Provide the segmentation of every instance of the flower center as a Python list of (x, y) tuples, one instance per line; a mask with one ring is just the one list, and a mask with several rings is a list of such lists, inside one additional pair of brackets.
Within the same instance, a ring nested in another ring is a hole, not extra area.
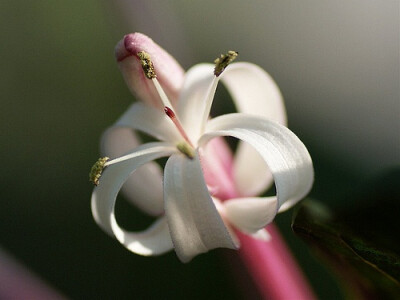
[[(189, 138), (173, 109), (172, 105), (157, 79), (157, 76), (150, 55), (144, 51), (141, 51), (136, 54), (140, 60), (145, 76), (152, 81), (161, 100), (164, 107), (164, 112), (173, 123), (184, 140), (176, 144), (176, 148), (190, 159), (194, 158), (196, 153), (195, 148), (192, 142)], [(238, 52), (234, 51), (228, 51), (227, 55), (220, 55), (215, 61), (214, 78), (206, 94), (205, 101), (205, 109), (203, 113), (203, 119), (202, 126), (204, 127), (210, 112), (212, 102), (218, 82), (218, 78), (229, 64), (237, 57)], [(89, 179), (94, 185), (98, 185), (103, 171), (107, 166), (130, 159), (136, 156), (136, 153), (132, 153), (111, 160), (107, 157), (100, 158), (93, 166), (89, 175)]]
[(177, 149), (183, 154), (187, 156), (189, 159), (193, 159), (195, 156), (195, 151), (193, 147), (186, 142), (184, 140), (176, 145)]

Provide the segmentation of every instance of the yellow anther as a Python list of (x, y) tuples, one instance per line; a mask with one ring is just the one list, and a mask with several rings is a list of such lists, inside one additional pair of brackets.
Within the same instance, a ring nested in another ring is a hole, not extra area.
[(148, 53), (144, 51), (141, 51), (137, 53), (137, 54), (141, 62), (143, 70), (145, 74), (148, 79), (152, 79), (157, 77), (155, 71), (151, 58), (151, 57)]
[(234, 61), (238, 55), (238, 52), (234, 51), (228, 51), (228, 53), (224, 55), (221, 54), (220, 57), (214, 60), (215, 65), (214, 74), (214, 75), (218, 77), (232, 61)]
[(110, 159), (107, 157), (102, 157), (104, 158), (99, 158), (94, 165), (93, 165), (89, 174), (89, 179), (93, 184), (97, 186), (99, 184), (99, 180), (105, 167), (105, 163)]

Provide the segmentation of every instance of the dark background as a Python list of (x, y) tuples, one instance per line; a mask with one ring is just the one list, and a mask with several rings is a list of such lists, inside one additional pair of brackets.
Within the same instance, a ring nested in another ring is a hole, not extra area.
[[(0, 179), (0, 247), (12, 255), (61, 293), (74, 299), (125, 298), (147, 299), (162, 298), (174, 299), (197, 298), (243, 298), (243, 288), (238, 285), (225, 259), (227, 250), (217, 250), (198, 257), (189, 264), (181, 264), (173, 253), (158, 258), (145, 258), (131, 254), (96, 226), (90, 212), (91, 185), (88, 181), (88, 171), (98, 156), (99, 137), (104, 129), (115, 121), (134, 99), (129, 93), (115, 64), (113, 54), (114, 45), (127, 32), (140, 31), (149, 35), (178, 59), (186, 69), (196, 63), (213, 60), (218, 54), (230, 49), (239, 50), (241, 61), (251, 61), (263, 67), (275, 78), (285, 97), (290, 127), (307, 145), (315, 163), (316, 181), (311, 196), (322, 200), (332, 207), (345, 207), (350, 204), (343, 201), (357, 186), (400, 162), (399, 123), (399, 1), (284, 1), (225, 1), (218, 5), (211, 1), (189, 2), (175, 0), (159, 3), (155, 1), (39, 1), (2, 1), (0, 5), (0, 44), (1, 66), (0, 155), (2, 163)], [(290, 230), (291, 211), (278, 216), (277, 222), (317, 292), (324, 299), (336, 299), (342, 297), (334, 280), (322, 264)], [(143, 228), (148, 221), (121, 200), (118, 208), (122, 218), (132, 217), (136, 227)]]

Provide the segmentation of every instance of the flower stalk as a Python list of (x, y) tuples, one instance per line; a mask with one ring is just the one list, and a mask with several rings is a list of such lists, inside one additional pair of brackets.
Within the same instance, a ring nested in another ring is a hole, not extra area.
[(280, 234), (277, 228), (273, 223), (266, 227), (272, 239), (268, 242), (260, 241), (238, 232), (237, 233), (241, 242), (242, 246), (239, 250), (239, 255), (246, 266), (254, 281), (260, 293), (264, 299), (268, 299), (283, 300), (287, 299), (306, 300), (312, 300), (316, 298), (309, 284), (285, 243)]
[[(238, 252), (240, 257), (247, 269), (260, 294), (264, 299), (283, 300), (289, 299), (304, 300), (310, 300), (317, 299), (311, 287), (281, 235), (276, 225), (271, 222), (266, 228), (270, 238), (266, 241), (256, 239), (235, 229), (235, 233), (239, 239), (241, 246)], [(231, 171), (232, 155), (226, 144), (220, 141), (215, 149), (214, 147), (213, 152), (222, 152), (228, 164), (216, 171), (221, 181), (232, 181), (232, 176), (229, 175)], [(233, 185), (223, 185), (227, 190), (220, 190), (221, 200), (225, 201), (231, 198), (240, 197), (232, 182)], [(211, 174), (206, 172), (205, 177), (209, 176)]]

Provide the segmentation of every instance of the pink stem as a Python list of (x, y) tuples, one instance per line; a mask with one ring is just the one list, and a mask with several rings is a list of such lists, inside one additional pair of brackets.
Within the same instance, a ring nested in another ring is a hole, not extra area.
[(241, 247), (239, 251), (239, 255), (247, 267), (249, 272), (252, 276), (255, 283), (264, 299), (288, 300), (286, 299), (305, 300), (317, 299), (312, 290), (286, 245), (277, 228), (274, 224), (270, 224), (267, 228), (272, 238), (269, 242), (260, 241), (242, 233), (236, 231), (241, 243)]
[[(311, 288), (303, 274), (281, 236), (277, 228), (273, 223), (267, 226), (268, 233), (272, 236), (269, 242), (257, 240), (236, 230), (236, 233), (240, 241), (241, 247), (239, 251), (240, 256), (246, 266), (261, 294), (264, 299), (283, 300), (311, 300), (316, 298)], [(219, 190), (215, 191), (218, 198), (223, 201), (232, 198), (238, 198), (240, 196), (235, 187), (232, 172), (232, 166), (233, 164), (231, 151), (223, 139), (216, 139), (210, 142), (206, 151), (210, 151), (202, 162), (206, 180), (209, 186), (218, 186)]]

